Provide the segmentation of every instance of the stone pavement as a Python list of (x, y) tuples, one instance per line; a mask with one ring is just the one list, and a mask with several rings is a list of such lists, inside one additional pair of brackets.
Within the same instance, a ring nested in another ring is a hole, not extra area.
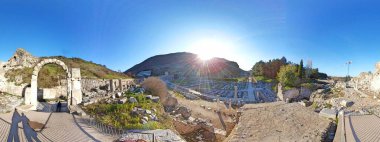
[(247, 82), (248, 86), (248, 90), (247, 88), (248, 93), (248, 97), (246, 101), (251, 102), (256, 102), (257, 99), (256, 98), (254, 92), (255, 92), (253, 86), (253, 84), (250, 79), (250, 82)]

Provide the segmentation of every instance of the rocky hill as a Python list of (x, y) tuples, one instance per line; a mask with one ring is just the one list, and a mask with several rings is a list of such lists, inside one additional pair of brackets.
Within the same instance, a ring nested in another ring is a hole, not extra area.
[(137, 75), (140, 71), (151, 71), (153, 75), (157, 76), (158, 75), (162, 75), (166, 72), (172, 75), (175, 75), (187, 77), (206, 76), (214, 78), (229, 78), (238, 77), (246, 74), (247, 72), (242, 70), (236, 62), (231, 61), (221, 58), (213, 58), (209, 60), (205, 61), (198, 58), (196, 54), (184, 52), (180, 52), (178, 53), (174, 53), (154, 56), (147, 59), (141, 63), (134, 66), (126, 71), (125, 73), (133, 75)]
[[(37, 57), (34, 56), (25, 50), (20, 48), (19, 48), (11, 58), (6, 63), (2, 63), (2, 68), (5, 72), (5, 76), (9, 82), (15, 82), (17, 86), (17, 84), (31, 83), (30, 82), (33, 70), (33, 68), (40, 60), (48, 58), (54, 58), (62, 61), (70, 68), (81, 68), (81, 74), (82, 78), (91, 78), (108, 79), (125, 78), (129, 78), (128, 76), (122, 73), (116, 72), (106, 68), (106, 66), (98, 64), (78, 58), (69, 58), (61, 56)], [(60, 79), (66, 78), (65, 72), (60, 66), (53, 64), (47, 64), (40, 70), (39, 75), (39, 86), (49, 88), (58, 85)]]

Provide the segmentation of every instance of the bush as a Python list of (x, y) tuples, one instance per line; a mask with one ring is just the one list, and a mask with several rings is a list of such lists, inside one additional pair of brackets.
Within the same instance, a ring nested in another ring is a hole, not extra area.
[(166, 84), (160, 79), (156, 77), (150, 77), (146, 79), (145, 79), (142, 84), (142, 87), (148, 91), (153, 95), (161, 97), (160, 98), (161, 102), (165, 101), (165, 100), (168, 96), (168, 90)]
[(280, 70), (278, 74), (278, 81), (282, 84), (286, 86), (284, 87), (297, 87), (299, 84), (299, 78), (297, 76), (297, 67), (293, 65), (292, 65), (281, 66)]

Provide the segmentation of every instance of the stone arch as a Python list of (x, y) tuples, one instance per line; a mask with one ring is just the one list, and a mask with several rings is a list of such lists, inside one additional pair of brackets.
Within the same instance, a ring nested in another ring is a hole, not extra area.
[(72, 92), (72, 74), (71, 74), (69, 69), (65, 64), (65, 63), (59, 60), (55, 59), (44, 59), (35, 66), (32, 74), (31, 85), (31, 89), (29, 94), (25, 96), (25, 104), (28, 105), (32, 105), (34, 106), (30, 109), (36, 109), (38, 104), (37, 97), (37, 89), (38, 83), (37, 83), (39, 71), (41, 70), (44, 65), (49, 64), (56, 64), (60, 66), (65, 70), (67, 77), (67, 92), (68, 104), (71, 104)]

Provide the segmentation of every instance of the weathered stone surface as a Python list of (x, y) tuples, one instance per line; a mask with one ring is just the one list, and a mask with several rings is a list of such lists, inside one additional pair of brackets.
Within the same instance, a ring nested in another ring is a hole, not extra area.
[(298, 89), (295, 88), (290, 90), (285, 91), (283, 96), (285, 97), (282, 99), (286, 99), (284, 100), (289, 99), (293, 99), (297, 98), (300, 94)]
[(320, 112), (319, 115), (324, 117), (334, 119), (335, 120), (337, 115), (337, 111), (334, 109), (323, 108)]
[(81, 88), (82, 90), (81, 83), (81, 77), (80, 68), (73, 68), (72, 67), (71, 72), (72, 78), (71, 76), (72, 82), (71, 81), (72, 87), (71, 85), (72, 89), (72, 96), (73, 100), (72, 103), (73, 105), (78, 104), (82, 102), (82, 92)]
[(343, 100), (340, 102), (340, 106), (341, 105), (345, 107), (350, 107), (355, 103), (352, 101), (347, 100)]
[(181, 115), (184, 119), (188, 119), (191, 115), (191, 110), (189, 108), (182, 106), (178, 108), (177, 108), (174, 113), (175, 114), (181, 114)]
[(13, 56), (8, 60), (8, 63), (7, 68), (18, 68), (27, 67), (31, 67), (35, 65), (35, 63), (37, 63), (39, 59), (38, 58), (33, 56), (28, 52), (25, 50), (21, 48), (17, 49)]
[(17, 96), (10, 95), (6, 95), (2, 93), (0, 93), (0, 113), (5, 113), (9, 112), (13, 110), (18, 106), (21, 105), (22, 101), (23, 101), (21, 97)]
[(129, 100), (127, 98), (123, 98), (121, 99), (120, 99), (119, 103), (124, 104)]
[(353, 87), (359, 90), (364, 90), (373, 92), (378, 93), (380, 93), (380, 62), (378, 62), (375, 66), (375, 73), (367, 72), (360, 73), (360, 75), (352, 79), (351, 82), (353, 85)]
[(146, 130), (138, 132), (136, 130), (132, 133), (127, 133), (123, 134), (119, 140), (120, 141), (136, 141), (140, 140), (147, 141), (151, 141), (152, 139), (152, 135), (153, 133), (156, 138), (156, 141), (176, 142), (187, 142), (181, 138), (181, 137), (171, 130), (170, 129), (164, 130), (159, 129), (157, 130)]

